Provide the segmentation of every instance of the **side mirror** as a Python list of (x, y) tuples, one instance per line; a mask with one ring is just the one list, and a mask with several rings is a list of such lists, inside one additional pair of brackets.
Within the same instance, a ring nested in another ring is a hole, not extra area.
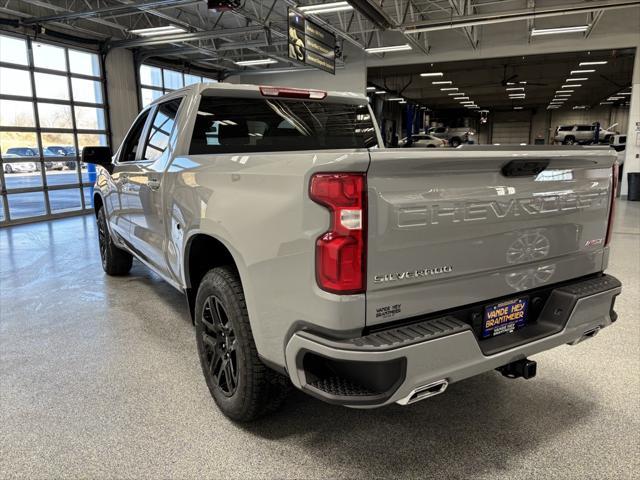
[(108, 168), (112, 165), (112, 152), (110, 147), (106, 146), (87, 146), (82, 149), (81, 160), (84, 163), (99, 165)]

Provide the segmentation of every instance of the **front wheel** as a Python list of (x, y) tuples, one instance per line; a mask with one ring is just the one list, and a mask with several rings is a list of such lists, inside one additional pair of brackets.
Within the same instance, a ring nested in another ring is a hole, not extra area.
[(100, 207), (97, 216), (97, 222), (100, 252), (103, 270), (109, 275), (114, 276), (119, 276), (126, 275), (130, 270), (132, 266), (132, 262), (133, 258), (131, 254), (115, 246), (112, 240), (108, 229), (104, 207)]
[(450, 140), (450, 145), (454, 148), (455, 148), (461, 145), (461, 140), (458, 138), (454, 138)]
[(278, 408), (284, 399), (288, 386), (288, 379), (265, 366), (259, 358), (251, 330), (242, 286), (237, 272), (231, 267), (219, 267), (211, 270), (204, 276), (198, 289), (195, 308), (195, 328), (197, 348), (204, 376), (211, 395), (222, 412), (232, 420), (246, 422), (253, 420)]
[(564, 141), (563, 144), (568, 145), (573, 145), (576, 143), (575, 138), (576, 137), (571, 136), (567, 136)]

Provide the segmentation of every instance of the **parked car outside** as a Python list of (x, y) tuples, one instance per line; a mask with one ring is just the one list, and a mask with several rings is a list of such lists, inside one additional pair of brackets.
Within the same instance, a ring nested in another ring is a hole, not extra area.
[(609, 145), (617, 151), (615, 152), (620, 152), (625, 150), (626, 148), (626, 140), (627, 136), (626, 134), (620, 135), (622, 134), (615, 134), (610, 137)]
[(427, 148), (439, 148), (444, 147), (448, 144), (446, 141), (429, 134), (423, 133), (412, 135), (410, 142), (406, 137), (401, 140), (400, 145), (404, 147)]
[[(76, 152), (75, 147), (71, 146), (49, 146), (45, 148), (45, 155), (59, 156), (70, 157), (76, 157)], [(76, 160), (68, 160), (64, 162), (57, 162), (66, 167), (71, 170), (75, 170), (77, 164)]]
[(41, 169), (39, 158), (39, 150), (34, 147), (11, 147), (10, 149), (9, 147), (4, 155), (5, 158), (8, 155), (14, 155), (18, 157), (35, 157), (34, 160), (37, 172)]
[(20, 158), (20, 156), (15, 154), (7, 153), (2, 155), (3, 163), (3, 169), (5, 174), (20, 173), (29, 173), (37, 171), (36, 162), (27, 162), (23, 161), (17, 162), (11, 162), (10, 159), (15, 158)]
[[(590, 125), (586, 124), (577, 124), (573, 125), (561, 125), (557, 127), (554, 136), (554, 142), (567, 145), (580, 144), (590, 144), (595, 142), (595, 124)], [(601, 128), (599, 134), (600, 143), (609, 143), (611, 135), (615, 135), (615, 132), (607, 129)]]
[(431, 127), (427, 133), (438, 138), (445, 140), (454, 148), (464, 143), (475, 143), (474, 140), (476, 133), (474, 129), (467, 127)]

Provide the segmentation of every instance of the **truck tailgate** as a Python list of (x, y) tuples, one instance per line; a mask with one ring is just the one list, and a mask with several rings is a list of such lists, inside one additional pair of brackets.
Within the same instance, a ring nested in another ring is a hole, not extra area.
[[(435, 152), (431, 149), (372, 150), (368, 179), (367, 325), (373, 325), (506, 296), (518, 292), (594, 273), (603, 270), (605, 243), (611, 198), (612, 166), (615, 159), (607, 148), (589, 147), (468, 147)], [(547, 166), (538, 174), (528, 172), (527, 168)], [(508, 163), (513, 168), (510, 173), (503, 169)], [(523, 167), (526, 172), (512, 173)]]

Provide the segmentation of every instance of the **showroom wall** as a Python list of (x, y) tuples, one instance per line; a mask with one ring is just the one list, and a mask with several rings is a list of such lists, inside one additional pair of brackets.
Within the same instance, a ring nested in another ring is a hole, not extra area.
[(105, 70), (111, 128), (113, 150), (117, 149), (138, 112), (138, 104), (133, 54), (130, 50), (122, 49), (110, 50), (105, 59)]

